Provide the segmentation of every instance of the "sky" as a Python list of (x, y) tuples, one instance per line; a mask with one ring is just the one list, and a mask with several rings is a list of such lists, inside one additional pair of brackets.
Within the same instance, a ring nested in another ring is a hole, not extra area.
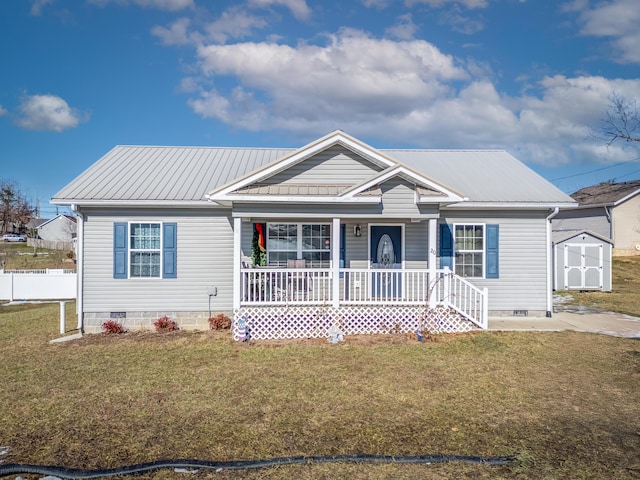
[(612, 94), (640, 103), (640, 0), (633, 0), (1, 0), (0, 9), (0, 179), (14, 181), (45, 219), (63, 211), (48, 203), (52, 196), (116, 145), (175, 145), (253, 147), (299, 147), (339, 128), (376, 148), (505, 149), (567, 193), (601, 182), (640, 180), (640, 143), (614, 142), (611, 146), (591, 134), (605, 116)]

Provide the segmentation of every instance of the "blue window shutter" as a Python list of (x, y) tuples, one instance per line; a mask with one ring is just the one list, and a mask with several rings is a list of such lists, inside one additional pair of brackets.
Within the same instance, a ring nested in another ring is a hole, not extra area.
[(488, 224), (486, 227), (486, 278), (499, 278), (499, 224)]
[(440, 268), (449, 267), (447, 268), (453, 269), (453, 261), (454, 249), (452, 225), (446, 224), (440, 224)]
[(177, 278), (177, 224), (167, 222), (163, 224), (163, 250), (162, 254), (163, 268), (163, 278)]
[(113, 250), (114, 254), (113, 271), (113, 278), (127, 278), (128, 256), (128, 224), (125, 222), (116, 222), (114, 225)]

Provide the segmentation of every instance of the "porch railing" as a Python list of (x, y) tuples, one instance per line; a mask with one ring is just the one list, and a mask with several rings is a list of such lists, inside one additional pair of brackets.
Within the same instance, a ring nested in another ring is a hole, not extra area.
[[(356, 269), (344, 268), (339, 270), (340, 274), (339, 305), (421, 305), (430, 306), (443, 305), (452, 308), (481, 328), (486, 328), (488, 319), (487, 290), (478, 288), (467, 280), (456, 275), (448, 268), (435, 270), (431, 279), (429, 270), (397, 269)], [(326, 305), (334, 303), (333, 292), (334, 272), (330, 269), (241, 268), (241, 306), (314, 305)]]

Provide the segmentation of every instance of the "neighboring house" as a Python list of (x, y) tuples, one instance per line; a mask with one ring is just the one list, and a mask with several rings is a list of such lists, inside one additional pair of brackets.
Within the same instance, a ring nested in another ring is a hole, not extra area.
[(570, 196), (578, 202), (577, 206), (562, 209), (560, 213), (553, 219), (553, 230), (560, 232), (575, 232), (586, 230), (609, 239), (613, 242), (614, 254), (619, 255), (640, 254), (640, 180), (633, 181), (617, 183), (607, 182), (581, 189)]
[(76, 237), (77, 223), (76, 218), (70, 215), (59, 214), (54, 217), (42, 223), (37, 227), (38, 237), (43, 240), (58, 242), (71, 242)]
[(86, 332), (99, 332), (102, 323), (112, 318), (128, 327), (152, 328), (152, 322), (165, 313), (184, 327), (204, 327), (213, 310), (233, 316), (235, 339), (248, 330), (252, 338), (322, 337), (337, 329), (346, 334), (431, 330), (446, 331), (486, 328), (488, 315), (551, 315), (552, 307), (551, 217), (562, 207), (574, 205), (573, 200), (503, 150), (378, 150), (338, 130), (299, 149), (117, 146), (53, 197), (53, 204), (71, 205), (78, 218), (78, 311)]

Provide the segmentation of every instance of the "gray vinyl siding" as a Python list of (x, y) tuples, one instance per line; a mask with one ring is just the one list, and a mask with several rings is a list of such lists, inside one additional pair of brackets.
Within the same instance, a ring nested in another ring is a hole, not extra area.
[(462, 212), (444, 213), (439, 223), (470, 223), (499, 224), (499, 279), (469, 279), (476, 287), (489, 289), (489, 311), (511, 312), (515, 310), (527, 310), (531, 312), (543, 312), (547, 310), (546, 298), (548, 292), (546, 218), (549, 212), (487, 212), (483, 215), (470, 213), (466, 215)]
[(567, 210), (562, 210), (552, 220), (553, 231), (578, 231), (587, 230), (598, 234), (607, 238), (611, 238), (612, 233), (610, 223), (606, 215), (604, 207), (596, 207), (592, 208), (586, 208)]
[(408, 182), (399, 177), (395, 177), (381, 184), (382, 196), (382, 212), (384, 217), (399, 217), (418, 216), (420, 212), (416, 204), (415, 189), (415, 185)]
[[(106, 312), (165, 311), (169, 312), (194, 311), (207, 312), (209, 304), (208, 287), (217, 287), (218, 293), (211, 301), (213, 313), (232, 310), (232, 286), (233, 232), (231, 219), (224, 214), (216, 216), (215, 212), (200, 210), (163, 211), (155, 210), (130, 210), (94, 212), (89, 210), (85, 213), (84, 234), (84, 312)], [(177, 279), (113, 279), (113, 223), (130, 221), (160, 221), (177, 223)]]
[(286, 171), (278, 173), (261, 182), (265, 184), (343, 184), (347, 185), (360, 183), (374, 174), (382, 170), (382, 168), (340, 146), (335, 146), (289, 167)]
[(428, 222), (406, 223), (404, 230), (405, 252), (405, 268), (414, 269), (428, 269)]
[(614, 246), (616, 250), (628, 251), (637, 254), (640, 250), (637, 249), (637, 245), (640, 245), (640, 195), (637, 195), (632, 198), (612, 208), (613, 221), (614, 227)]

